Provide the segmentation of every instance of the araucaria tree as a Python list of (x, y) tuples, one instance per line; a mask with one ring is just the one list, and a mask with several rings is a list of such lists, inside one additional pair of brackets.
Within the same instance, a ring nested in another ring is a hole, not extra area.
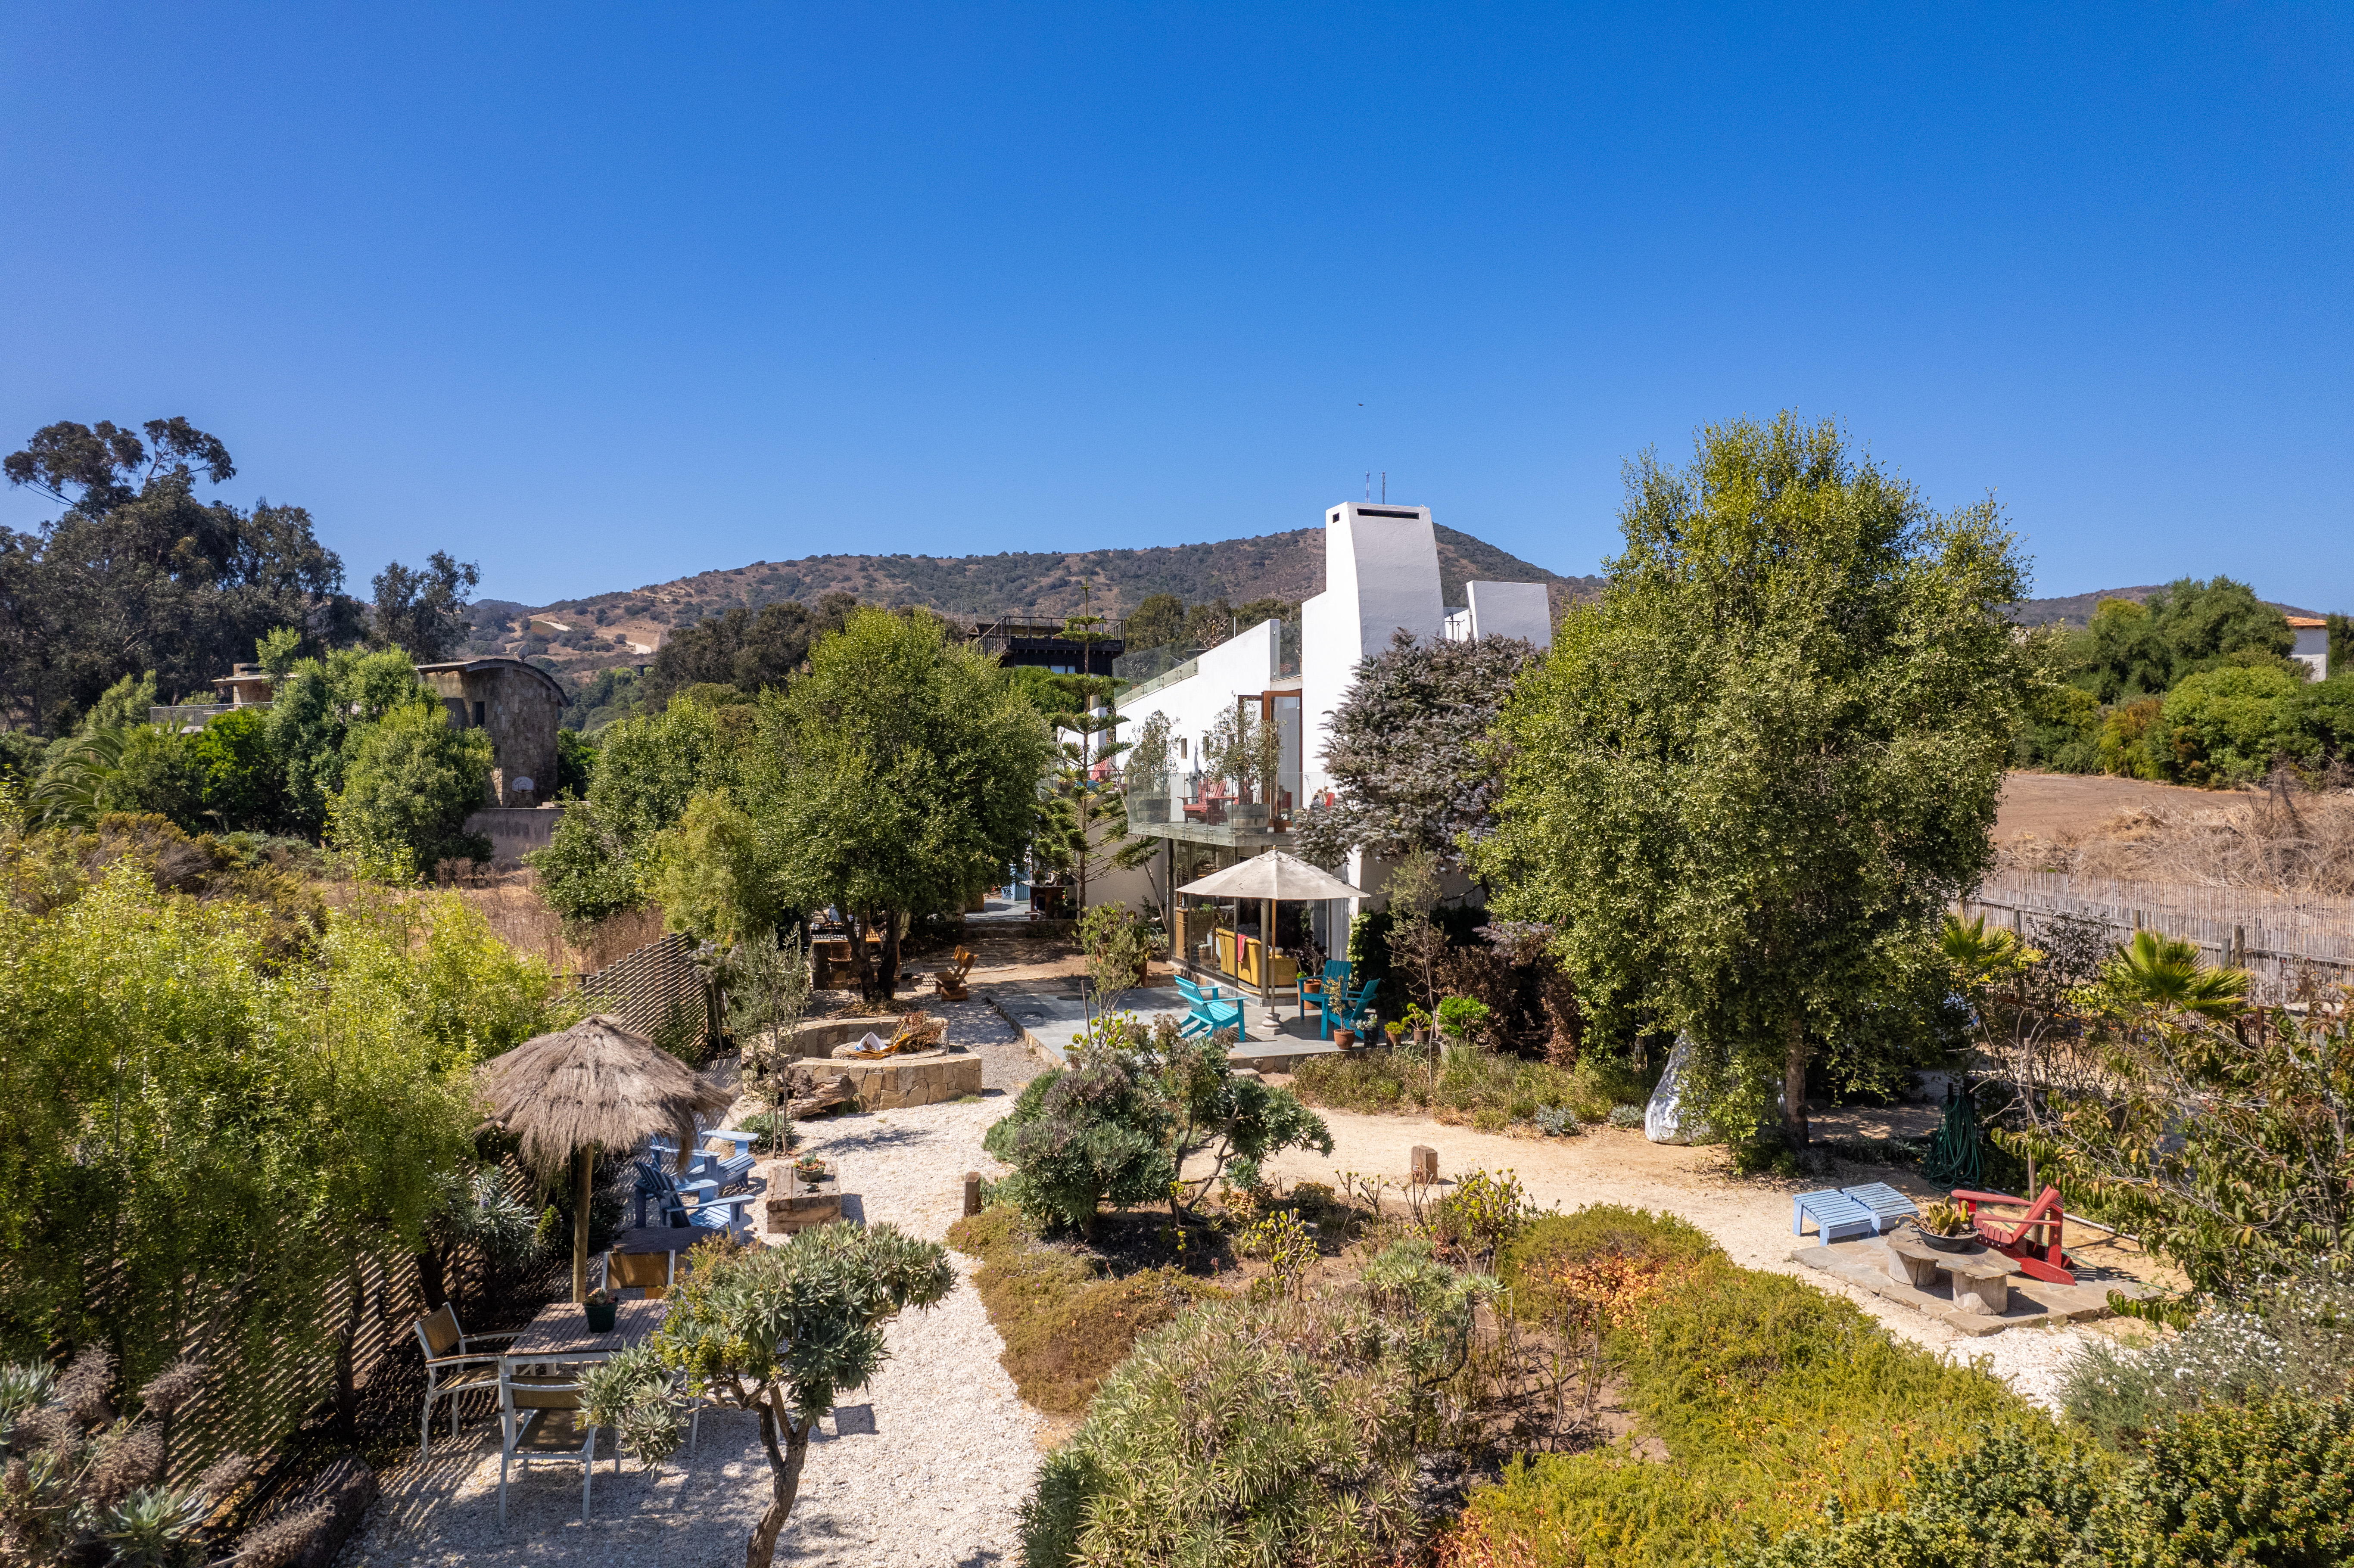
[(1787, 412), (1766, 425), (1741, 419), (1705, 429), (1690, 467), (1670, 470), (1649, 454), (1628, 467), (1624, 540), (1602, 599), (1566, 616), (1549, 658), (1516, 691), (1497, 730), (1508, 755), (1500, 830), (1472, 855), (1503, 918), (1548, 922), (1583, 1002), (1606, 1026), (1687, 1029), (1704, 1048), (1703, 1084), (1718, 1129), (1736, 1138), (1768, 1116), (1778, 1079), (1789, 1138), (1804, 1142), (1807, 1066), (1826, 1052), (1854, 1067), (1914, 1009), (1937, 965), (1940, 911), (1983, 874), (2003, 766), (2032, 670), (2001, 611), (2024, 592), (2023, 565), (1992, 501), (1940, 515), (1911, 487), (1851, 452), (1835, 424), (1807, 427)]
[(1348, 697), (1334, 712), (1324, 759), (1337, 797), (1331, 806), (1313, 805), (1297, 829), (1303, 854), (1319, 864), (1335, 866), (1360, 847), (1394, 858), (1417, 849), (1430, 851), (1448, 868), (1460, 864), (1463, 842), (1491, 829), (1501, 775), (1486, 736), (1515, 683), (1538, 657), (1534, 645), (1519, 639), (1486, 637), (1468, 641), (1421, 641), (1401, 628), (1389, 647), (1360, 662)]
[[(970, 893), (995, 884), (1032, 836), (1039, 782), (1054, 752), (1045, 723), (992, 662), (947, 639), (943, 623), (928, 615), (861, 609), (815, 650), (810, 671), (783, 695), (764, 698), (759, 749), (748, 795), (752, 815), (774, 839), (784, 890), (803, 907), (835, 906), (854, 923), (853, 952), (866, 994), (886, 1000), (896, 987), (901, 921), (908, 916), (961, 908)], [(866, 931), (881, 938), (880, 969), (867, 969)]]

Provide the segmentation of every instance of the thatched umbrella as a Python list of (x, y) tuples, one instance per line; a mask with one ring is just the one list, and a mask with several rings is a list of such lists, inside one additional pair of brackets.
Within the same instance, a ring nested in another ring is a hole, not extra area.
[(731, 1105), (733, 1097), (610, 1016), (599, 1014), (560, 1032), (539, 1035), (482, 1065), (478, 1074), (494, 1123), (519, 1139), (522, 1160), (546, 1179), (557, 1179), (569, 1166), (575, 1199), (574, 1299), (585, 1298), (592, 1170), (598, 1150), (631, 1150), (653, 1133), (674, 1133), (682, 1161), (696, 1139), (698, 1116), (716, 1115)]

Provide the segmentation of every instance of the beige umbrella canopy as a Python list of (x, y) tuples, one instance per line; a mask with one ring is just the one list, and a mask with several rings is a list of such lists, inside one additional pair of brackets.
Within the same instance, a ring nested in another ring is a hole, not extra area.
[[(1271, 949), (1274, 938), (1274, 903), (1280, 900), (1309, 901), (1366, 896), (1361, 890), (1283, 851), (1268, 851), (1178, 888), (1180, 895), (1262, 902), (1262, 936)], [(1260, 996), (1270, 1028), (1274, 1022), (1272, 990), (1266, 978), (1270, 969), (1261, 969)]]
[(684, 1160), (695, 1140), (698, 1117), (723, 1113), (734, 1097), (610, 1016), (599, 1013), (566, 1030), (537, 1036), (480, 1066), (477, 1075), (494, 1123), (518, 1139), (520, 1157), (533, 1169), (552, 1179), (570, 1168), (575, 1196), (574, 1299), (585, 1298), (590, 1175), (598, 1150), (631, 1150), (654, 1133), (672, 1132)]
[(1258, 900), (1317, 900), (1365, 897), (1363, 891), (1283, 851), (1271, 851), (1249, 858), (1177, 889), (1180, 893), (1192, 895)]

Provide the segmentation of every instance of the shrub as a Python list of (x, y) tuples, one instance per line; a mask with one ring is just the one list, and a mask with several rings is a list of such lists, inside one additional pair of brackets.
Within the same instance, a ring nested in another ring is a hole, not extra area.
[(1307, 1058), (1295, 1071), (1293, 1086), (1308, 1103), (1363, 1112), (1380, 1113), (1427, 1109), (1446, 1119), (1478, 1121), (1482, 1112), (1495, 1128), (1514, 1121), (1533, 1123), (1542, 1107), (1563, 1106), (1585, 1121), (1605, 1118), (1629, 1074), (1619, 1065), (1589, 1055), (1573, 1069), (1484, 1051), (1452, 1050), (1436, 1061), (1410, 1048), (1376, 1047), (1356, 1054)]
[(1577, 1300), (1641, 1301), (1688, 1275), (1702, 1262), (1723, 1255), (1707, 1234), (1676, 1215), (1606, 1203), (1533, 1219), (1499, 1255), (1497, 1271), (1517, 1314), (1531, 1321), (1556, 1321)]
[(1540, 1106), (1534, 1119), (1537, 1126), (1549, 1136), (1575, 1136), (1583, 1130), (1575, 1113), (1565, 1106)]
[(1319, 1298), (1303, 1308), (1273, 1303), (1214, 1302), (1194, 1308), (1138, 1343), (1135, 1353), (1107, 1380), (1079, 1432), (1046, 1460), (1023, 1520), (1024, 1566), (1285, 1563), (1305, 1567), (1388, 1563), (1412, 1548), (1421, 1532), (1416, 1507), (1416, 1434), (1425, 1383), (1444, 1373), (1468, 1328), (1478, 1287), (1410, 1246), (1375, 1259), (1363, 1296)]
[(1608, 1124), (1613, 1128), (1640, 1129), (1646, 1125), (1647, 1108), (1645, 1105), (1624, 1103), (1611, 1106), (1607, 1117)]
[(2220, 1304), (2202, 1313), (2179, 1334), (2139, 1351), (2124, 1351), (2105, 1341), (2095, 1341), (2072, 1364), (2061, 1397), (2067, 1414), (2113, 1447), (2129, 1448), (2173, 1417), (2211, 1404), (2239, 1404), (2280, 1393), (2317, 1399), (2344, 1393), (2354, 1382), (2354, 1281), (2317, 1272), (2293, 1280), (2264, 1282), (2237, 1301)]
[[(1475, 1492), (1446, 1544), (1443, 1562), (1509, 1562), (1535, 1568), (1682, 1563), (1760, 1546), (1812, 1521), (1827, 1496), (1841, 1511), (1892, 1509), (1923, 1466), (1973, 1447), (1978, 1426), (2033, 1419), (2018, 1399), (1984, 1372), (1950, 1366), (1927, 1351), (1896, 1343), (1856, 1307), (1802, 1282), (1702, 1257), (1681, 1287), (1653, 1295), (1606, 1337), (1607, 1355), (1628, 1406), (1667, 1447), (1669, 1463), (1644, 1463), (1617, 1449), (1514, 1464), (1499, 1485)], [(1624, 1225), (1646, 1238), (1663, 1222), (1604, 1214), (1587, 1224)]]
[(2299, 722), (2305, 713), (2301, 682), (2276, 661), (2267, 665), (2229, 665), (2187, 676), (2164, 696), (2161, 713), (2145, 738), (2146, 750), (2158, 777), (2218, 787), (2267, 773), (2276, 757), (2285, 755), (2303, 763), (2317, 760), (2319, 747), (2313, 735)]
[(1026, 1085), (1012, 1113), (991, 1127), (983, 1141), (986, 1151), (1015, 1168), (1004, 1185), (1005, 1195), (1026, 1217), (1043, 1225), (1069, 1225), (1092, 1234), (1101, 1204), (1133, 1205), (1163, 1196), (1178, 1173), (1166, 1150), (1171, 1117), (1134, 1059), (1107, 1050), (1087, 1054), (1075, 1066), (1042, 1074)]
[(367, 874), (396, 882), (412, 881), (447, 858), (491, 859), (489, 839), (465, 832), (465, 821), (482, 803), (484, 782), (493, 762), (490, 742), (482, 730), (451, 728), (440, 707), (420, 702), (399, 707), (359, 735), (342, 788), (330, 804), (331, 834), (337, 846), (354, 852)]
[(2315, 1403), (2278, 1394), (2242, 1406), (2215, 1406), (2185, 1414), (2153, 1435), (2126, 1465), (2068, 1446), (2048, 1432), (2020, 1426), (1995, 1432), (1973, 1452), (1926, 1466), (1903, 1510), (1850, 1517), (1827, 1508), (1828, 1524), (1794, 1534), (1738, 1558), (1739, 1568), (2160, 1568), (2217, 1563), (2276, 1564), (2285, 1568), (2354, 1561), (2354, 1524), (2345, 1506), (2348, 1472), (2354, 1469), (2354, 1405), (2343, 1397)]
[(1532, 1218), (1530, 1204), (1513, 1170), (1495, 1173), (1475, 1169), (1464, 1176), (1435, 1206), (1430, 1227), (1433, 1240), (1458, 1252), (1476, 1265), (1491, 1265), (1499, 1249), (1520, 1233)]

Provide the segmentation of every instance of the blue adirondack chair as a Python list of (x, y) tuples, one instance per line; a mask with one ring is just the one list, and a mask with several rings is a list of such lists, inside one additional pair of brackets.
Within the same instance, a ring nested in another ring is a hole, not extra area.
[[(757, 1162), (748, 1147), (757, 1139), (758, 1134), (733, 1130), (697, 1132), (698, 1143), (725, 1140), (732, 1145), (734, 1152), (723, 1155), (700, 1147), (690, 1150), (688, 1178), (716, 1180), (721, 1192), (747, 1183)], [(649, 1140), (648, 1149), (658, 1163), (666, 1160), (674, 1162), (677, 1150), (665, 1139), (656, 1137)]]
[(1175, 979), (1176, 987), (1189, 1010), (1179, 1024), (1180, 1033), (1188, 1037), (1209, 1034), (1232, 1027), (1240, 1038), (1248, 1038), (1244, 1020), (1244, 1004), (1240, 1000), (1225, 998), (1215, 986), (1205, 993), (1196, 983), (1182, 976)]
[(1298, 1001), (1303, 1018), (1313, 1008), (1320, 1019), (1326, 1009), (1328, 999), (1336, 1000), (1345, 994), (1353, 971), (1352, 966), (1347, 959), (1326, 960), (1322, 967), (1320, 991), (1309, 991), (1309, 983), (1312, 978), (1303, 973), (1299, 978)]
[(758, 1200), (755, 1194), (721, 1196), (716, 1181), (709, 1179), (678, 1180), (657, 1160), (640, 1160), (635, 1186), (637, 1225), (684, 1226), (748, 1234), (750, 1227), (749, 1206)]
[(1335, 1026), (1346, 1028), (1357, 1033), (1362, 1037), (1367, 1033), (1380, 980), (1373, 978), (1353, 992), (1343, 991), (1340, 997), (1321, 1010), (1322, 1037), (1329, 1040)]

